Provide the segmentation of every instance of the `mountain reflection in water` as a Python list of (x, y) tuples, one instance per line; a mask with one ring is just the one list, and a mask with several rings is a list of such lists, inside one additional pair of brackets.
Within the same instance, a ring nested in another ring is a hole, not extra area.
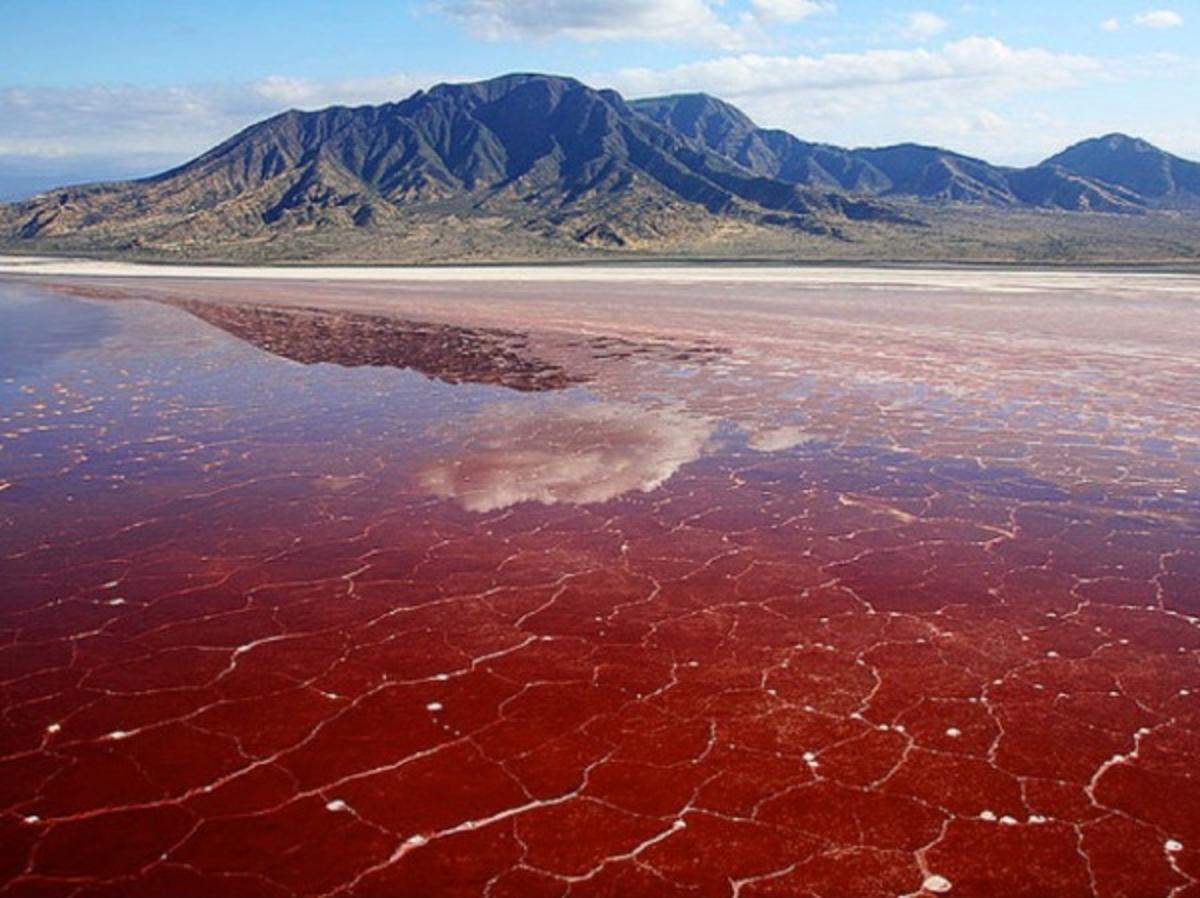
[(485, 328), (466, 328), (401, 319), (389, 316), (295, 308), (271, 308), (183, 300), (173, 303), (208, 323), (273, 354), (305, 364), (332, 363), (348, 367), (385, 366), (413, 369), (431, 378), (451, 383), (478, 383), (498, 385), (521, 391), (557, 390), (583, 379), (568, 374), (563, 368), (535, 358), (525, 351), (525, 338), (520, 332)]

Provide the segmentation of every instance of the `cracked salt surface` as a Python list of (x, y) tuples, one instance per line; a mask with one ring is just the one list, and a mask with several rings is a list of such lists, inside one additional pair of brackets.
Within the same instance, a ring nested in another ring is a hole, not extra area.
[[(1199, 824), (1193, 793), (1200, 561), (1190, 542), (1200, 515), (1193, 480), (1200, 427), (1185, 409), (1198, 360), (1161, 351), (1161, 339), (1198, 338), (1196, 319), (1160, 305), (1154, 345), (1130, 343), (1140, 318), (1099, 333), (1112, 298), (1077, 313), (1074, 298), (1041, 294), (1020, 310), (987, 302), (853, 304), (865, 318), (847, 330), (842, 296), (814, 316), (736, 327), (737, 375), (715, 390), (704, 364), (649, 354), (640, 366), (567, 345), (577, 337), (527, 336), (563, 372), (586, 361), (589, 384), (560, 396), (507, 396), (524, 411), (503, 421), (496, 387), (455, 386), (404, 371), (281, 363), (160, 305), (115, 304), (125, 330), (100, 349), (76, 348), (69, 367), (0, 384), (0, 477), (14, 526), (0, 529), (0, 659), (13, 838), (0, 839), (0, 888), (11, 894), (269, 894), (289, 898), (391, 894), (680, 894), (745, 898), (857, 889), (865, 897), (935, 893), (1100, 896), (1139, 886), (1180, 897), (1198, 886), (1184, 844)], [(501, 470), (529, 473), (559, 452), (569, 463), (509, 490)], [(1029, 337), (1030, 320), (1050, 328), (1059, 313), (1073, 332), (1051, 346)], [(667, 327), (673, 337), (715, 323), (702, 308)], [(802, 301), (789, 295), (756, 307), (767, 317)], [(908, 324), (934, 313), (938, 340)], [(1138, 448), (1149, 433), (1168, 448), (1149, 456)], [(818, 441), (777, 432), (794, 420)], [(457, 294), (472, 315), (500, 314)], [(436, 292), (391, 300), (438, 305)], [(610, 463), (601, 491), (583, 482)], [(418, 476), (451, 456), (440, 480)]]

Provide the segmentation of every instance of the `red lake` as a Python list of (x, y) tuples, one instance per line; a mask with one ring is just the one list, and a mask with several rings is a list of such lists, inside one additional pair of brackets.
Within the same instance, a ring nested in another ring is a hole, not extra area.
[(1200, 897), (1200, 292), (1188, 278), (988, 286), (879, 278), (866, 285), (716, 282), (368, 283), (121, 279), (0, 283), (0, 896), (232, 896), (847, 898), (931, 895), (1049, 898)]

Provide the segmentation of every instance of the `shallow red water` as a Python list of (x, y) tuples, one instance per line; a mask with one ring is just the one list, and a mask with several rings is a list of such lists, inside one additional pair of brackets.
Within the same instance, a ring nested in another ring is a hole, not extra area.
[(407, 370), (300, 365), (262, 352), (173, 308), (44, 298), (9, 284), (0, 307), (27, 327), (0, 385), (0, 696), (0, 895), (111, 896), (825, 896), (1200, 896), (1200, 448), (1194, 360), (1056, 350), (960, 360), (973, 382), (944, 383), (919, 353), (922, 335), (888, 345), (891, 376), (848, 377), (854, 358), (877, 350), (849, 337), (843, 357), (740, 367), (741, 358), (657, 359), (574, 388), (537, 393), (431, 380)]

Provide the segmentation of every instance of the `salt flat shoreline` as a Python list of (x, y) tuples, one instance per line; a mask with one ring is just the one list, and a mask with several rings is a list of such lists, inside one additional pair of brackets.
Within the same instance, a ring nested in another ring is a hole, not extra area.
[(411, 266), (244, 266), (137, 263), (49, 257), (0, 255), (0, 275), (101, 278), (156, 278), (212, 280), (375, 282), (404, 283), (567, 283), (572, 282), (672, 284), (733, 283), (808, 286), (878, 286), (999, 292), (1033, 292), (1062, 290), (1135, 288), (1200, 296), (1200, 273), (1095, 269), (913, 267), (691, 263), (677, 264), (618, 264)]

